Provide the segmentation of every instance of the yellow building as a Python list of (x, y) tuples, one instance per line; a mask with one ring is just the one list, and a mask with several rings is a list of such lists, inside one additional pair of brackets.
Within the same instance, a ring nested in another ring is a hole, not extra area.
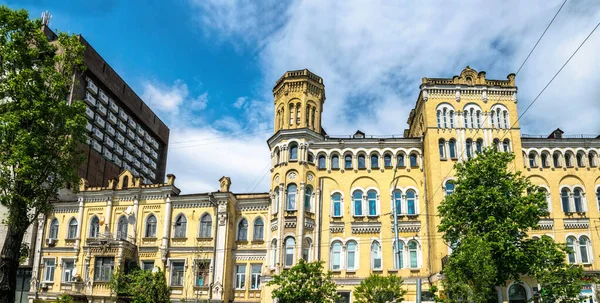
[[(400, 136), (383, 137), (366, 135), (359, 131), (348, 137), (331, 137), (323, 130), (321, 116), (325, 101), (325, 88), (321, 78), (307, 70), (286, 72), (276, 83), (274, 89), (274, 134), (268, 141), (272, 163), (270, 193), (236, 194), (229, 192), (230, 179), (222, 177), (219, 192), (181, 196), (170, 175), (166, 184), (144, 185), (125, 171), (106, 188), (85, 188), (71, 201), (57, 203), (54, 212), (41, 219), (38, 239), (41, 249), (36, 255), (31, 298), (51, 299), (65, 291), (85, 297), (91, 302), (102, 302), (110, 297), (106, 281), (115, 268), (128, 268), (135, 264), (148, 269), (157, 267), (165, 271), (174, 301), (208, 299), (218, 302), (271, 302), (271, 288), (259, 285), (302, 259), (323, 260), (333, 275), (343, 302), (353, 302), (352, 290), (370, 273), (397, 274), (404, 277), (408, 302), (415, 302), (417, 294), (417, 283), (421, 283), (423, 301), (430, 300), (429, 286), (439, 284), (444, 261), (451, 251), (436, 229), (441, 219), (436, 215), (437, 206), (453, 188), (453, 165), (476, 155), (482, 148), (495, 145), (501, 150), (519, 154), (510, 166), (547, 190), (549, 216), (541, 220), (539, 229), (531, 231), (531, 236), (549, 235), (559, 242), (566, 242), (576, 250), (567, 260), (591, 271), (600, 270), (600, 263), (594, 259), (594, 251), (599, 251), (600, 235), (597, 231), (600, 212), (600, 171), (599, 166), (600, 138), (589, 136), (566, 136), (558, 129), (548, 137), (522, 135), (518, 124), (517, 93), (514, 74), (508, 75), (507, 80), (486, 80), (486, 74), (467, 67), (454, 78), (423, 78), (416, 104), (408, 119), (409, 128)], [(489, 302), (524, 302), (534, 296), (538, 283), (524, 276), (522, 282), (497, 287), (497, 298)], [(591, 300), (596, 286), (588, 285), (581, 293)]]

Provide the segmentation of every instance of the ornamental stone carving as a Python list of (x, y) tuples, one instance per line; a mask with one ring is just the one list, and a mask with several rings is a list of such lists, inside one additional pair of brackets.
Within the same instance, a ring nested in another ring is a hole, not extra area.
[(291, 172), (288, 174), (288, 178), (291, 180), (295, 180), (296, 178), (296, 174), (295, 172)]

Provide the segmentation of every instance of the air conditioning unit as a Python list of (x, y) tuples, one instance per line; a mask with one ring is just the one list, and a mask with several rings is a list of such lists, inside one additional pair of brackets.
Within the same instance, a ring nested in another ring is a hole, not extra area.
[(52, 246), (56, 245), (57, 241), (57, 239), (49, 238), (46, 239), (46, 243), (48, 246)]

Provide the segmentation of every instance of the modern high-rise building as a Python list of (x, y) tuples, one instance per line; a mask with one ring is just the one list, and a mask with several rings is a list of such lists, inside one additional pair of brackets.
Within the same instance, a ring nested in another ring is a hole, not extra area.
[[(89, 186), (106, 186), (109, 179), (117, 177), (122, 171), (127, 170), (137, 177), (142, 177), (143, 183), (147, 184), (164, 182), (165, 178), (169, 135), (170, 130), (158, 117), (80, 34), (79, 40), (85, 46), (84, 63), (87, 68), (77, 79), (70, 101), (79, 100), (86, 103), (86, 110), (88, 137), (87, 142), (82, 142), (79, 146), (86, 156), (86, 161), (78, 168), (79, 176), (87, 181)], [(33, 261), (33, 255), (36, 249), (35, 242), (37, 227), (35, 222), (28, 230), (23, 241), (30, 249), (30, 255), (19, 269), (16, 302), (26, 302)], [(58, 37), (47, 25), (43, 25), (42, 31), (52, 43)], [(3, 246), (7, 227), (2, 223), (0, 227), (0, 247)], [(0, 205), (0, 218), (4, 217), (5, 208)]]
[[(54, 212), (40, 219), (36, 242), (39, 248), (33, 267), (34, 285), (29, 296), (49, 301), (65, 292), (92, 303), (112, 299), (107, 282), (115, 270), (127, 269), (136, 264), (147, 271), (157, 267), (164, 271), (173, 301), (248, 302), (273, 302), (272, 287), (264, 285), (275, 275), (292, 267), (302, 258), (309, 261), (322, 260), (332, 274), (343, 303), (354, 302), (354, 289), (370, 274), (401, 275), (407, 290), (405, 302), (415, 302), (420, 288), (423, 302), (432, 302), (431, 285), (440, 285), (445, 263), (452, 251), (437, 230), (441, 218), (436, 215), (438, 206), (454, 189), (454, 164), (474, 158), (485, 147), (495, 146), (500, 151), (517, 154), (509, 168), (518, 171), (546, 191), (549, 215), (540, 219), (539, 226), (528, 234), (533, 238), (547, 235), (573, 249), (564, 261), (583, 266), (584, 270), (593, 273), (600, 270), (600, 258), (593, 257), (600, 249), (599, 221), (600, 213), (600, 136), (566, 136), (559, 129), (546, 136), (522, 135), (518, 122), (517, 91), (514, 73), (505, 80), (486, 79), (486, 74), (467, 67), (453, 78), (423, 78), (414, 107), (408, 118), (408, 129), (398, 136), (372, 136), (359, 131), (346, 137), (331, 137), (323, 130), (321, 116), (325, 103), (325, 89), (323, 79), (307, 70), (288, 71), (276, 83), (274, 89), (274, 134), (268, 141), (271, 159), (270, 189), (268, 193), (231, 193), (229, 178), (222, 177), (218, 192), (181, 195), (171, 175), (165, 183), (145, 185), (127, 170), (103, 187), (83, 187), (76, 199), (57, 203)], [(530, 302), (539, 284), (530, 277), (523, 276), (521, 281), (509, 281), (495, 288), (496, 293), (487, 302)], [(596, 302), (596, 285), (591, 282), (580, 292), (587, 302)]]

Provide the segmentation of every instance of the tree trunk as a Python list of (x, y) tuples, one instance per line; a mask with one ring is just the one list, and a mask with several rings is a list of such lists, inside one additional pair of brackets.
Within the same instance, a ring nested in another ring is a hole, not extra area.
[(5, 242), (0, 255), (0, 303), (10, 303), (14, 302), (16, 289), (16, 282), (17, 270), (19, 266), (20, 250), (25, 231), (19, 231), (14, 225), (8, 225), (8, 230), (6, 235)]

